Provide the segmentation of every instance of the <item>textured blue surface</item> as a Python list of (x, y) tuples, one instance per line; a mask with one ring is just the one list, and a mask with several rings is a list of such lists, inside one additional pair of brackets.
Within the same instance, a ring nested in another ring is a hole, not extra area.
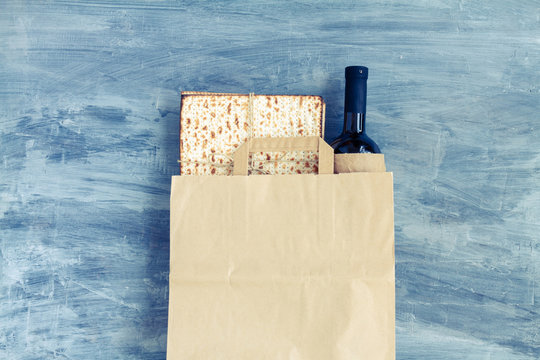
[(368, 65), (368, 133), (379, 143), (395, 176), (397, 309), (397, 359), (540, 359), (540, 132), (540, 3), (533, 1), (332, 1), (269, 2), (211, 1), (1, 1), (0, 6), (0, 359), (165, 359), (168, 287), (168, 204), (170, 176), (177, 174), (179, 90), (193, 90), (322, 95), (327, 102), (327, 139), (337, 135), (341, 119), (345, 65)]

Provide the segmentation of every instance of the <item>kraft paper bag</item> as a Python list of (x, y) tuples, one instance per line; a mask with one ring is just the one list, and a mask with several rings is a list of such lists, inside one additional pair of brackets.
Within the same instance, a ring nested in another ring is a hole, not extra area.
[[(334, 174), (333, 150), (319, 137), (267, 138), (248, 140), (234, 155), (234, 176), (173, 176), (171, 192), (171, 240), (169, 314), (167, 352), (167, 359), (225, 359), (229, 360), (260, 359), (322, 360), (395, 359), (395, 340), (393, 183), (392, 174), (380, 167), (381, 158), (375, 161), (374, 171)], [(281, 151), (286, 149), (319, 151), (319, 174), (291, 175), (248, 175), (247, 159), (250, 151)]]
[(359, 153), (357, 154), (338, 154), (334, 155), (334, 165), (335, 173), (367, 172), (385, 172), (386, 170), (383, 154)]

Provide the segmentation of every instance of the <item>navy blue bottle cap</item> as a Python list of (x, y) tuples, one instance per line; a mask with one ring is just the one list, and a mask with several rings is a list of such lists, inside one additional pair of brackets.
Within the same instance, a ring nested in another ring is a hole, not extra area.
[(348, 78), (363, 78), (367, 79), (368, 77), (368, 68), (363, 66), (350, 66), (345, 68), (345, 77)]

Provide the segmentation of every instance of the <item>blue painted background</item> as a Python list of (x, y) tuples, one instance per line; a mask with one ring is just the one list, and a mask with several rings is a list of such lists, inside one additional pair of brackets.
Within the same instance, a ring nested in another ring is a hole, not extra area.
[(123, 1), (1, 1), (0, 8), (0, 359), (165, 359), (167, 329), (169, 178), (177, 172), (180, 90), (322, 95), (327, 102), (327, 140), (338, 134), (341, 120), (345, 65), (369, 66), (368, 132), (380, 145), (395, 176), (397, 309), (397, 359), (540, 359), (540, 133), (540, 4), (536, 1), (296, 1)]

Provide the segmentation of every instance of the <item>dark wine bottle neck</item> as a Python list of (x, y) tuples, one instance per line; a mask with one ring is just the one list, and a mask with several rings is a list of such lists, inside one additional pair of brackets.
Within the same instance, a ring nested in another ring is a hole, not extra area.
[(344, 117), (344, 125), (343, 132), (348, 133), (363, 134), (365, 131), (365, 113), (359, 113), (345, 112)]
[(367, 67), (357, 66), (347, 67), (346, 70), (344, 114), (344, 133), (361, 134), (365, 132), (366, 97), (367, 93), (367, 85), (368, 71)]

